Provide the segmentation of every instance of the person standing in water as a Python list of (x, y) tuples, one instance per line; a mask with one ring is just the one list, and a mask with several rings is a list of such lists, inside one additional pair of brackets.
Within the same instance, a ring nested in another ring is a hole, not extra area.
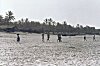
[(17, 42), (20, 42), (20, 38), (18, 33), (17, 36)]
[(42, 33), (42, 40), (44, 43), (44, 33)]

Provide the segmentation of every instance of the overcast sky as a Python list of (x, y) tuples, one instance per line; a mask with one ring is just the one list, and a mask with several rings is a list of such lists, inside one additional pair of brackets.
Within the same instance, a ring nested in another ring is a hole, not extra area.
[(56, 21), (63, 22), (63, 21), (67, 21), (67, 23), (68, 23), (75, 26), (77, 24), (88, 25), (93, 26), (97, 28), (100, 28), (100, 0), (0, 0), (0, 14), (2, 15), (6, 14), (4, 13), (10, 10), (14, 13), (16, 20), (23, 18), (29, 18), (31, 20), (43, 21), (45, 18), (49, 18), (49, 17)]

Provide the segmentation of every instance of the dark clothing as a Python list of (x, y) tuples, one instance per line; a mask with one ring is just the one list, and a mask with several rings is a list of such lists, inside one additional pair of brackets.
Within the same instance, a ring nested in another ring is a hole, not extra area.
[(20, 40), (19, 34), (17, 34), (17, 42), (21, 41)]
[(93, 41), (95, 41), (95, 34), (93, 37)]
[(42, 35), (42, 40), (44, 43), (44, 32)]
[(84, 41), (88, 41), (86, 39), (86, 36), (84, 36)]
[(48, 42), (50, 38), (50, 34), (47, 34), (47, 40)]
[(62, 42), (61, 38), (61, 34), (58, 34), (58, 41), (61, 42)]
[(18, 43), (20, 41), (20, 37), (18, 35), (17, 40)]

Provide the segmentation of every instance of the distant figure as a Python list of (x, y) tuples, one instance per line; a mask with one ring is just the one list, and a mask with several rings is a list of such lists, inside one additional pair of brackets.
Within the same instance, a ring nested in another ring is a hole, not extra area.
[(17, 42), (21, 41), (20, 40), (19, 34), (17, 34)]
[(47, 41), (50, 41), (50, 35), (51, 34), (47, 33)]
[(93, 41), (96, 41), (95, 36), (94, 34), (93, 39)]
[(44, 43), (44, 33), (42, 33), (42, 40)]
[(84, 41), (87, 41), (86, 36), (84, 36)]
[(58, 42), (62, 42), (61, 38), (61, 34), (56, 35), (58, 36), (57, 42), (60, 41)]

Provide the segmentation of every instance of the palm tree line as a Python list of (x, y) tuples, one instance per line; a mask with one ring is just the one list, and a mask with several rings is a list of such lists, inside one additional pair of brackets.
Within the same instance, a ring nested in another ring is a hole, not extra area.
[(88, 26), (83, 27), (82, 25), (78, 24), (76, 25), (78, 26), (73, 27), (75, 26), (69, 25), (68, 25), (66, 21), (64, 21), (61, 23), (62, 22), (57, 22), (55, 21), (51, 18), (46, 18), (42, 23), (38, 21), (29, 21), (29, 19), (27, 18), (23, 19), (23, 18), (17, 21), (14, 21), (15, 17), (12, 11), (8, 11), (6, 14), (6, 15), (4, 18), (1, 14), (0, 17), (0, 31), (12, 32), (19, 31), (25, 32), (36, 33), (45, 33), (49, 32), (53, 34), (61, 33), (64, 34), (99, 34), (100, 33), (100, 29), (95, 29), (95, 27), (91, 27), (87, 25)]

